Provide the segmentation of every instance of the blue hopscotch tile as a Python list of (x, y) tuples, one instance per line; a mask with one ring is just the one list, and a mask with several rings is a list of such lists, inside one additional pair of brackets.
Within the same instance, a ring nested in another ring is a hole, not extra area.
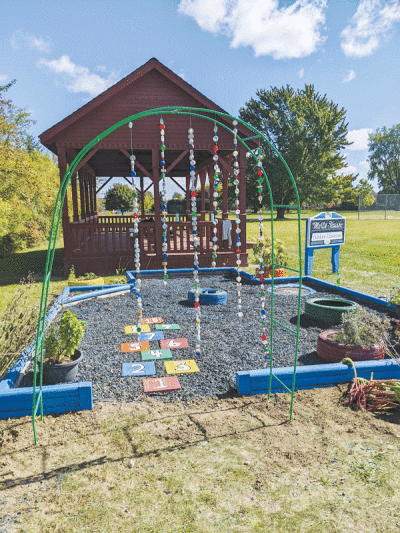
[(138, 342), (139, 341), (156, 341), (163, 340), (164, 338), (164, 333), (161, 331), (157, 331), (155, 332), (145, 333), (143, 332), (139, 334)]
[(122, 377), (135, 376), (139, 377), (142, 376), (150, 376), (155, 375), (155, 363), (152, 361), (143, 362), (122, 363)]

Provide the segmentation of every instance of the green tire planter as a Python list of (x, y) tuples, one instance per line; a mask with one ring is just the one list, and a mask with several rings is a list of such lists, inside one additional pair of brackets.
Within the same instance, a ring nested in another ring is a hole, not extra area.
[(343, 314), (360, 306), (356, 303), (348, 300), (337, 298), (313, 298), (306, 301), (305, 308), (305, 314), (313, 320), (322, 324), (335, 325), (341, 323)]

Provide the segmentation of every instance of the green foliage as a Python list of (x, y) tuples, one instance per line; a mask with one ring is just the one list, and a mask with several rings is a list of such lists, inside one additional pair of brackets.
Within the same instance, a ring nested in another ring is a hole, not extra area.
[(391, 305), (400, 306), (400, 287), (399, 285), (395, 285), (391, 288), (389, 298), (389, 305)]
[(81, 281), (96, 279), (98, 277), (95, 273), (91, 272), (87, 272), (81, 276), (79, 276), (78, 280)]
[(133, 209), (133, 191), (128, 185), (116, 184), (108, 190), (105, 197), (105, 209), (111, 211), (116, 210), (120, 210), (122, 214), (128, 211)]
[(65, 358), (69, 358), (72, 356), (82, 340), (86, 327), (84, 321), (79, 320), (75, 314), (68, 310), (65, 310), (61, 317), (58, 329), (58, 337), (53, 327), (50, 329), (48, 336), (44, 339), (43, 343), (45, 351), (45, 356), (46, 360), (51, 360), (56, 363), (60, 363)]
[(360, 306), (342, 315), (342, 323), (340, 331), (336, 336), (336, 341), (343, 344), (353, 344), (359, 346), (367, 346), (375, 344), (381, 344), (387, 339), (391, 329), (390, 322), (386, 317), (382, 319), (371, 311)]
[[(347, 140), (348, 129), (345, 120), (345, 108), (339, 109), (337, 105), (315, 92), (313, 85), (306, 85), (304, 89), (296, 91), (289, 86), (281, 88), (274, 87), (269, 90), (257, 90), (257, 99), (251, 99), (240, 111), (240, 117), (261, 131), (283, 157), (291, 170), (298, 189), (301, 203), (327, 203), (332, 201), (332, 188), (329, 181), (338, 171), (346, 166), (345, 158), (339, 151), (350, 143)], [(275, 152), (264, 142), (262, 146), (265, 154), (263, 164), (271, 186), (275, 204), (290, 205), (296, 201), (296, 195), (289, 179), (287, 171)], [(256, 164), (252, 157), (248, 162), (248, 172), (249, 182), (247, 186), (248, 203), (253, 207), (256, 200)], [(263, 197), (269, 202), (267, 184), (263, 184)], [(278, 219), (283, 217), (284, 209), (278, 208)]]
[[(264, 242), (259, 242), (253, 245), (253, 253), (255, 258), (259, 263), (262, 254), (264, 267), (267, 271), (272, 269), (272, 240), (270, 236), (266, 237)], [(286, 266), (288, 261), (288, 257), (286, 251), (284, 243), (280, 239), (276, 239), (274, 242), (274, 263), (282, 266)]]
[(389, 128), (384, 127), (378, 130), (374, 134), (370, 134), (369, 139), (369, 156), (370, 170), (367, 178), (371, 180), (378, 178), (378, 183), (383, 192), (387, 194), (400, 194), (400, 123)]
[(181, 193), (177, 192), (175, 192), (172, 197), (172, 200), (184, 200), (185, 198)]
[[(147, 191), (144, 195), (144, 210), (145, 212), (154, 211), (154, 199), (153, 194), (149, 191)], [(141, 205), (141, 203), (139, 200), (139, 205)]]
[(76, 279), (75, 273), (75, 269), (73, 264), (70, 269), (70, 271), (68, 277), (68, 281), (72, 281)]
[(53, 208), (59, 185), (58, 170), (54, 162), (48, 156), (43, 154), (37, 149), (38, 145), (26, 131), (33, 122), (26, 111), (16, 108), (11, 101), (6, 99), (5, 94), (12, 86), (14, 81), (7, 85), (0, 88), (0, 252), (2, 256), (26, 247), (33, 247), (46, 239), (50, 227)]
[(22, 279), (9, 302), (2, 310), (3, 311), (0, 320), (0, 379), (8, 369), (20, 356), (22, 351), (29, 343), (33, 338), (36, 331), (38, 317), (39, 307), (37, 302), (33, 305), (28, 302), (34, 285), (33, 277), (29, 274), (26, 279)]

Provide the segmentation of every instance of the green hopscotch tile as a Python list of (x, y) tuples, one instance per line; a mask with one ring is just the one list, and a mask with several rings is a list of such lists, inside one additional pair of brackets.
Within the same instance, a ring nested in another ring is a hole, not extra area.
[(155, 327), (156, 330), (169, 331), (169, 330), (174, 331), (180, 331), (181, 327), (177, 324), (156, 324)]
[(149, 350), (141, 351), (141, 357), (142, 361), (171, 359), (173, 358), (172, 353), (170, 349), (156, 349), (154, 350)]

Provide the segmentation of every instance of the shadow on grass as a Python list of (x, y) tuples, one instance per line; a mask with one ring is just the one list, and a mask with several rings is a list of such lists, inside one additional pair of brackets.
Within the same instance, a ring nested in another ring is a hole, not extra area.
[[(47, 253), (47, 249), (37, 250), (20, 252), (14, 253), (4, 258), (0, 258), (0, 285), (2, 286), (12, 284), (20, 281), (20, 279), (26, 277), (29, 272), (38, 275), (44, 275)], [(59, 276), (63, 276), (63, 270), (64, 248), (59, 248), (55, 250), (52, 272), (53, 275)]]

